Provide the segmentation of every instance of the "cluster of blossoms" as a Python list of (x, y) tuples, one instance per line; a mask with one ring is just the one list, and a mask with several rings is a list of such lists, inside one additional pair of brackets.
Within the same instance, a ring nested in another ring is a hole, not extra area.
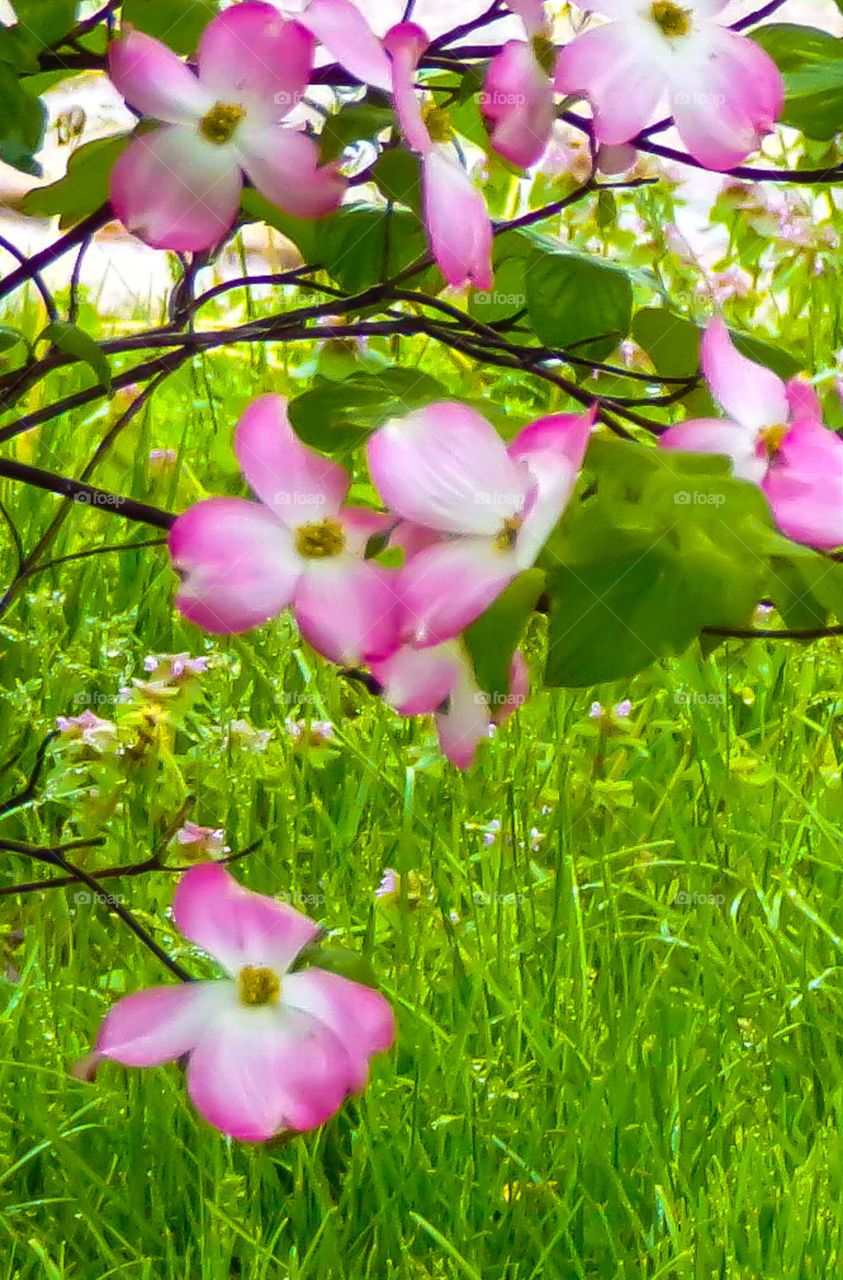
[[(174, 523), (168, 543), (181, 583), (176, 602), (185, 615), (207, 631), (220, 634), (247, 631), (291, 606), (304, 637), (318, 652), (339, 665), (368, 665), (388, 704), (404, 715), (434, 714), (444, 752), (460, 767), (468, 767), (492, 720), (501, 721), (527, 698), (528, 672), (520, 653), (512, 658), (510, 695), (494, 707), (479, 687), (461, 635), (520, 572), (532, 566), (570, 498), (587, 445), (594, 414), (552, 415), (527, 426), (507, 448), (491, 425), (477, 412), (458, 403), (438, 403), (386, 423), (368, 442), (369, 471), (387, 511), (345, 504), (351, 478), (345, 468), (303, 444), (290, 426), (283, 397), (266, 395), (251, 404), (236, 427), (235, 449), (243, 474), (260, 501), (213, 497), (189, 509)], [(384, 543), (403, 552), (403, 567), (391, 567), (366, 553)]]
[[(288, 214), (315, 219), (337, 210), (349, 187), (338, 162), (320, 165), (318, 145), (307, 130), (306, 91), (312, 78), (318, 42), (361, 83), (391, 92), (402, 139), (420, 157), (424, 217), (433, 256), (450, 286), (492, 287), (492, 227), (484, 201), (452, 144), (447, 113), (423, 108), (424, 84), (417, 88), (419, 63), (429, 43), (426, 32), (410, 21), (397, 24), (379, 41), (351, 0), (311, 0), (291, 19), (263, 0), (245, 0), (216, 16), (204, 31), (193, 65), (187, 65), (161, 42), (129, 28), (109, 48), (110, 79), (145, 123), (113, 166), (110, 188), (112, 208), (126, 227), (153, 247), (202, 252), (220, 243), (236, 224), (244, 181)], [(508, 0), (508, 8), (522, 20), (525, 38), (508, 40), (488, 65), (480, 103), (491, 148), (516, 167), (529, 168), (538, 162), (552, 140), (559, 95), (587, 98), (593, 111), (592, 131), (608, 170), (634, 162), (634, 153), (617, 155), (667, 104), (688, 151), (700, 166), (729, 170), (757, 149), (782, 112), (784, 86), (775, 64), (757, 44), (717, 21), (726, 0), (602, 0), (596, 8), (613, 21), (590, 28), (556, 51), (542, 0)]]

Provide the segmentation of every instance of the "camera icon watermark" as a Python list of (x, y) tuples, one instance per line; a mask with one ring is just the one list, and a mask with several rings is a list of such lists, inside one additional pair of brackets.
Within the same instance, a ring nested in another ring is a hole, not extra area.
[(680, 890), (673, 896), (672, 905), (677, 906), (724, 906), (726, 899), (723, 893), (708, 893), (690, 892), (686, 890)]
[(720, 507), (726, 502), (725, 494), (705, 491), (678, 491), (674, 496), (674, 504), (682, 506), (705, 506)]
[(119, 894), (111, 894), (85, 889), (80, 889), (74, 893), (73, 900), (76, 905), (101, 905), (112, 906), (123, 904), (126, 900), (124, 896)]

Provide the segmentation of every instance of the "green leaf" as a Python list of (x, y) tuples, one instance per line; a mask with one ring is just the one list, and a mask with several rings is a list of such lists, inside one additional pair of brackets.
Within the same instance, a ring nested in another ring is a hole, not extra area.
[(385, 105), (364, 101), (347, 104), (338, 113), (328, 116), (319, 139), (320, 155), (323, 163), (336, 160), (348, 146), (360, 141), (372, 140), (396, 122), (393, 111)]
[(355, 374), (341, 382), (322, 382), (291, 401), (289, 411), (291, 423), (305, 443), (330, 453), (359, 446), (373, 430), (392, 417), (401, 416), (416, 408), (447, 396), (444, 387), (432, 377), (413, 369), (395, 367), (376, 374), (366, 373)]
[(277, 230), (296, 245), (305, 261), (310, 264), (315, 264), (321, 261), (317, 252), (317, 245), (321, 223), (317, 220), (301, 219), (285, 213), (254, 189), (244, 189), (241, 196), (241, 208), (248, 218), (265, 223)]
[(528, 316), (534, 332), (545, 345), (556, 348), (575, 347), (579, 353), (599, 359), (611, 352), (629, 331), (632, 314), (633, 292), (629, 276), (620, 268), (593, 258), (588, 258), (569, 252), (548, 253), (536, 251), (529, 260), (525, 273)]
[(402, 148), (394, 148), (383, 152), (373, 167), (372, 176), (377, 186), (388, 200), (405, 205), (416, 213), (420, 213), (422, 203), (420, 167), (418, 158)]
[(202, 32), (218, 10), (217, 0), (124, 0), (122, 11), (122, 20), (143, 32), (161, 40), (176, 52), (183, 55), (195, 52)]
[(426, 244), (424, 231), (418, 217), (408, 210), (394, 209), (390, 212), (380, 208), (367, 206), (354, 206), (340, 209), (323, 223), (320, 241), (320, 255), (323, 266), (342, 288), (351, 293), (359, 293), (407, 267), (424, 254)]
[(825, 140), (833, 138), (843, 126), (843, 40), (813, 27), (791, 24), (774, 24), (756, 30), (754, 37), (776, 63), (783, 75), (786, 93), (783, 121), (799, 129), (810, 137)]
[(18, 330), (12, 327), (4, 325), (0, 325), (0, 353), (4, 353), (12, 349), (19, 344), (28, 342), (25, 335)]
[[(699, 372), (702, 328), (686, 318), (659, 307), (646, 307), (636, 312), (632, 325), (632, 336), (651, 358), (657, 371), (667, 377), (682, 377), (691, 376)], [(749, 335), (730, 330), (731, 337), (738, 349), (748, 358), (771, 369), (783, 379), (790, 378), (800, 371), (801, 366), (797, 358), (778, 347)]]
[(60, 214), (59, 227), (63, 230), (76, 224), (106, 202), (111, 171), (115, 162), (128, 144), (131, 135), (120, 135), (90, 142), (80, 147), (71, 155), (66, 175), (56, 182), (28, 193), (23, 200), (24, 211), (29, 215), (43, 217)]
[(111, 370), (107, 359), (99, 347), (89, 335), (74, 325), (64, 321), (55, 321), (45, 328), (39, 338), (50, 343), (68, 356), (85, 363), (91, 368), (99, 383), (108, 393), (111, 389)]
[(57, 43), (74, 26), (79, 5), (79, 0), (13, 0), (13, 5), (19, 24), (30, 33), (39, 46), (49, 46)]
[(42, 143), (46, 118), (46, 110), (42, 102), (21, 85), (13, 71), (0, 61), (0, 159), (25, 173), (36, 177), (41, 175), (41, 168), (34, 158)]
[(502, 593), (489, 608), (466, 629), (463, 638), (474, 668), (479, 686), (498, 704), (510, 694), (510, 669), (512, 656), (522, 637), (527, 620), (535, 608), (544, 587), (545, 575), (542, 570), (534, 568), (519, 575)]

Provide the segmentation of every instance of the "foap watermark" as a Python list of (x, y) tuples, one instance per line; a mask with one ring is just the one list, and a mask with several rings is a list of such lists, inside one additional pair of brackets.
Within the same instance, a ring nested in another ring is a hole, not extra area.
[(475, 890), (472, 896), (474, 905), (480, 907), (488, 907), (506, 904), (522, 904), (527, 901), (527, 894), (519, 892), (504, 893), (498, 892), (487, 892), (480, 890)]
[(118, 507), (123, 503), (123, 498), (117, 495), (98, 490), (75, 492), (73, 498), (74, 503), (81, 505), (104, 507), (112, 506)]
[(484, 90), (477, 95), (481, 109), (510, 109), (527, 105), (526, 95), (515, 92), (506, 92), (499, 90), (488, 91)]
[(74, 704), (78, 706), (93, 707), (100, 707), (115, 705), (119, 700), (118, 696), (100, 693), (99, 692), (79, 691), (73, 697)]
[(677, 906), (724, 906), (726, 899), (723, 893), (708, 893), (692, 892), (685, 890), (680, 890), (673, 896), (672, 905)]
[(678, 491), (674, 496), (674, 504), (684, 506), (705, 506), (720, 507), (726, 502), (725, 494), (706, 491), (693, 490), (691, 491)]
[(524, 705), (528, 698), (522, 693), (508, 693), (500, 691), (496, 691), (491, 694), (481, 692), (475, 693), (474, 700), (476, 705), (483, 705), (498, 711), (506, 708), (517, 709)]
[(287, 108), (291, 110), (305, 100), (305, 95), (298, 91), (278, 91), (273, 96), (273, 102), (275, 106)]
[(724, 106), (727, 100), (724, 95), (715, 93), (703, 93), (695, 91), (693, 92), (678, 92), (673, 95), (673, 102), (677, 105), (682, 105), (698, 107), (705, 107)]
[(123, 904), (126, 900), (125, 896), (120, 894), (111, 894), (84, 889), (80, 889), (72, 895), (74, 903), (78, 905), (102, 905), (113, 906)]
[(721, 706), (725, 705), (726, 699), (725, 694), (705, 693), (684, 689), (679, 689), (674, 695), (674, 702), (678, 705), (696, 705)]
[(290, 490), (276, 492), (273, 496), (273, 504), (280, 506), (287, 506), (321, 508), (325, 506), (327, 500), (324, 494), (295, 492)]
[(522, 293), (507, 293), (494, 291), (476, 291), (473, 295), (474, 302), (484, 305), (522, 307), (526, 306), (526, 295)]
[(325, 893), (304, 893), (300, 891), (289, 891), (276, 895), (276, 900), (298, 908), (307, 908), (320, 907), (326, 904), (327, 899)]

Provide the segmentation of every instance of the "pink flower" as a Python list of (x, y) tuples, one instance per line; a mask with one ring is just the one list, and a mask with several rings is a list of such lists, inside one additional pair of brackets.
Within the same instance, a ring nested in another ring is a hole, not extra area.
[(669, 428), (660, 438), (661, 447), (727, 455), (736, 476), (760, 486), (768, 500), (780, 530), (795, 541), (823, 549), (843, 545), (843, 441), (822, 425), (822, 411), (811, 386), (798, 377), (785, 384), (771, 371), (748, 360), (733, 347), (727, 327), (718, 317), (709, 324), (702, 342), (702, 366), (712, 393), (729, 418), (692, 420)]
[(401, 590), (412, 622), (412, 638), (419, 644), (437, 644), (453, 638), (488, 607), (513, 578), (533, 564), (569, 500), (586, 448), (595, 414), (551, 415), (525, 428), (507, 449), (492, 425), (476, 411), (458, 403), (436, 403), (385, 424), (368, 442), (369, 471), (384, 501), (405, 520), (433, 532), (437, 539), (410, 557), (400, 573)]
[[(315, 36), (333, 58), (361, 81), (386, 91), (391, 88), (391, 74), (389, 61), (380, 42), (374, 34), (364, 16), (351, 0), (306, 0), (302, 11), (291, 10), (288, 15)], [(282, 1), (281, 8), (287, 10), (288, 6)]]
[(154, 247), (181, 251), (209, 249), (236, 223), (244, 172), (261, 194), (292, 215), (307, 218), (322, 216), (339, 207), (346, 184), (334, 164), (319, 168), (317, 144), (304, 134), (280, 125), (307, 87), (313, 65), (314, 37), (301, 24), (284, 21), (269, 4), (247, 0), (217, 15), (205, 29), (198, 49), (196, 74), (161, 42), (132, 29), (109, 49), (109, 73), (120, 93), (142, 114), (160, 122), (160, 127), (138, 135), (118, 160), (111, 174), (110, 197), (115, 214), (131, 232)]
[(300, 629), (314, 648), (338, 663), (354, 663), (389, 651), (395, 641), (395, 574), (363, 557), (369, 537), (389, 527), (390, 518), (368, 509), (341, 506), (350, 483), (346, 469), (302, 444), (289, 425), (284, 398), (268, 394), (251, 403), (236, 429), (235, 449), (241, 468), (261, 502), (237, 498), (215, 498), (198, 503), (177, 519), (169, 535), (170, 554), (182, 581), (176, 602), (182, 613), (207, 631), (218, 633), (240, 632), (259, 625), (292, 603)]
[(482, 112), (494, 150), (517, 167), (528, 168), (540, 161), (550, 142), (555, 120), (554, 85), (538, 57), (543, 43), (552, 49), (544, 34), (545, 23), (542, 0), (515, 0), (507, 6), (521, 17), (531, 39), (529, 43), (519, 40), (509, 40), (489, 65), (481, 99)]
[(72, 717), (60, 716), (56, 718), (56, 725), (63, 737), (67, 740), (101, 753), (107, 751), (114, 745), (117, 734), (117, 727), (112, 721), (98, 717), (93, 711), (86, 710), (79, 715)]
[[(722, 26), (715, 20), (727, 0), (599, 0), (596, 7), (615, 21), (582, 34), (561, 50), (556, 69), (556, 90), (566, 94), (587, 94), (593, 107), (595, 136), (599, 142), (614, 145), (630, 141), (652, 120), (666, 97), (679, 134), (691, 155), (705, 167), (716, 170), (729, 170), (756, 150), (781, 113), (785, 95), (781, 75), (770, 57), (754, 41)], [(592, 7), (586, 0), (576, 0), (582, 9)]]
[(445, 147), (434, 142), (425, 124), (415, 89), (415, 68), (428, 40), (423, 30), (412, 23), (401, 23), (391, 29), (384, 40), (392, 61), (392, 83), (395, 106), (401, 128), (408, 145), (421, 155), (422, 189), (425, 222), (432, 253), (447, 282), (456, 288), (469, 284), (478, 289), (490, 289), (494, 280), (491, 260), (492, 228), (484, 200), (466, 172), (449, 154)]
[(200, 826), (188, 820), (176, 833), (176, 840), (179, 845), (184, 847), (185, 856), (189, 857), (193, 860), (209, 859), (214, 860), (226, 853), (229, 847), (225, 844), (225, 833), (223, 829), (214, 829)]
[(285, 729), (289, 736), (297, 745), (307, 748), (317, 748), (330, 744), (334, 739), (335, 734), (334, 725), (329, 721), (317, 721), (309, 722), (288, 718), (285, 722)]
[(224, 1133), (244, 1141), (262, 1142), (285, 1130), (302, 1131), (317, 1127), (334, 1115), (349, 1094), (360, 1092), (367, 1083), (369, 1057), (391, 1047), (395, 1027), (389, 1005), (379, 993), (318, 967), (289, 971), (299, 952), (319, 935), (318, 926), (288, 905), (242, 888), (223, 867), (207, 864), (190, 869), (180, 881), (173, 904), (174, 921), (184, 935), (214, 958), (227, 974), (222, 979), (151, 988), (120, 999), (102, 1022), (93, 1057), (136, 1067), (155, 1066), (187, 1056), (187, 1083), (191, 1100), (206, 1120)]
[(469, 656), (460, 641), (452, 640), (440, 645), (422, 648), (407, 643), (381, 662), (371, 664), (372, 673), (382, 686), (384, 700), (403, 715), (434, 714), (441, 750), (456, 767), (465, 771), (473, 765), (479, 743), (488, 736), (490, 722), (503, 723), (526, 698), (529, 682), (529, 674), (522, 654), (516, 653), (513, 657), (510, 674), (510, 692), (506, 698), (493, 707), (488, 697), (479, 687)]

